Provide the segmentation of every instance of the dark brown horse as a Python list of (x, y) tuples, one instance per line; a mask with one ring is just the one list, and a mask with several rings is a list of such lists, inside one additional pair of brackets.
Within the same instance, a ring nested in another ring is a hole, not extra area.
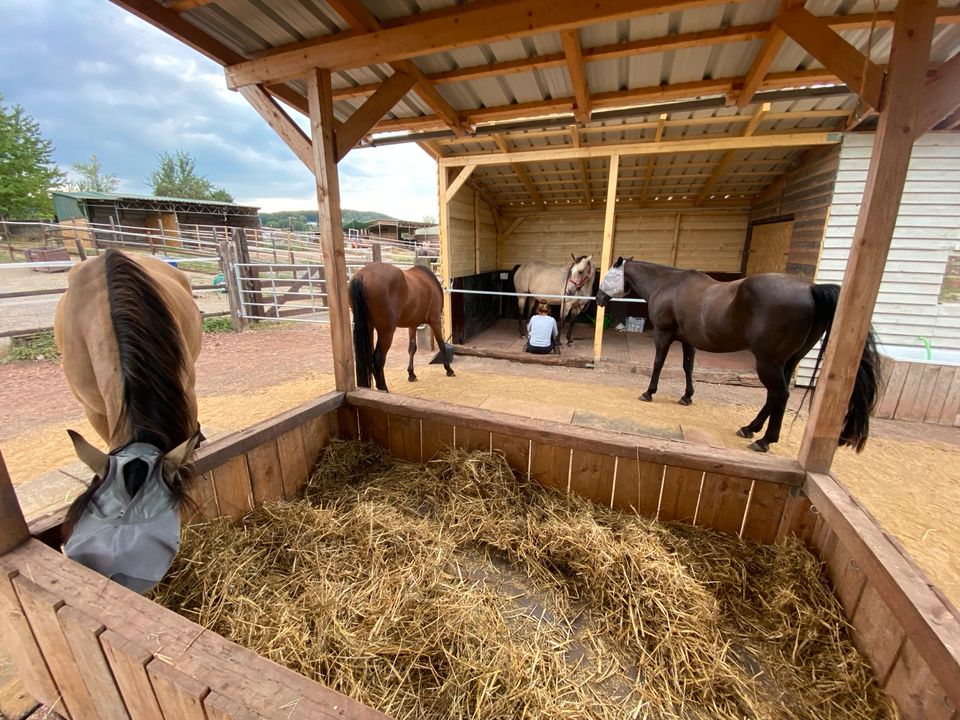
[[(372, 374), (378, 390), (387, 391), (384, 374), (385, 358), (391, 346), (396, 327), (409, 328), (409, 351), (408, 381), (417, 381), (413, 368), (413, 358), (417, 349), (416, 336), (417, 327), (424, 323), (430, 326), (441, 353), (442, 360), (448, 376), (454, 376), (442, 336), (441, 321), (443, 294), (441, 286), (435, 275), (427, 268), (418, 265), (403, 271), (391, 264), (375, 262), (365, 266), (355, 273), (349, 284), (350, 303), (353, 314), (353, 329), (357, 382), (360, 387), (369, 387)], [(376, 347), (373, 342), (374, 329), (377, 334)]]
[(68, 288), (57, 306), (54, 331), (68, 385), (84, 407), (88, 420), (110, 450), (106, 454), (70, 430), (77, 455), (97, 474), (90, 486), (70, 507), (63, 529), (66, 555), (137, 591), (144, 591), (163, 576), (179, 543), (178, 503), (183, 501), (190, 457), (199, 439), (194, 363), (201, 349), (201, 318), (186, 275), (162, 261), (109, 249), (104, 254), (73, 267), (68, 277)]
[[(596, 301), (602, 307), (609, 298), (633, 293), (647, 301), (657, 351), (648, 389), (640, 398), (651, 402), (668, 349), (675, 339), (682, 343), (686, 388), (680, 404), (691, 405), (693, 392), (692, 374), (696, 349), (718, 353), (749, 349), (755, 356), (758, 376), (767, 391), (766, 401), (753, 421), (738, 430), (740, 437), (752, 438), (769, 418), (765, 435), (750, 445), (751, 449), (764, 452), (778, 439), (789, 394), (789, 384), (796, 366), (822, 335), (826, 334), (817, 362), (818, 367), (828, 338), (839, 295), (839, 286), (811, 283), (796, 276), (777, 273), (761, 274), (730, 282), (719, 282), (700, 272), (619, 258), (602, 282)], [(872, 333), (867, 340), (839, 442), (861, 451), (867, 438), (869, 417), (876, 396), (878, 359)]]

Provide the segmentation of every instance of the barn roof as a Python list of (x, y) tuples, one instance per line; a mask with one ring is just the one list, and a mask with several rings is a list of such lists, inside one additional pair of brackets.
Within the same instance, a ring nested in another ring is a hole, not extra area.
[[(752, 197), (808, 149), (826, 142), (823, 133), (870, 125), (874, 107), (857, 97), (878, 98), (890, 49), (894, 0), (810, 0), (805, 7), (792, 0), (679, 0), (598, 0), (592, 3), (554, 0), (297, 0), (113, 0), (225, 65), (228, 85), (241, 89), (256, 85), (306, 114), (308, 102), (304, 78), (313, 66), (331, 69), (335, 119), (344, 123), (378, 92), (384, 97), (384, 117), (357, 141), (371, 145), (416, 140), (437, 158), (506, 153), (545, 147), (582, 147), (602, 143), (637, 143), (753, 135), (760, 142), (732, 152), (672, 151), (667, 162), (655, 153), (636, 159), (635, 174), (643, 176), (641, 198), (695, 198), (698, 203)], [(590, 203), (602, 183), (604, 159), (578, 158), (563, 162), (504, 162), (478, 170), (471, 181), (492, 195), (497, 204)], [(843, 77), (828, 69), (792, 38), (805, 29), (817, 35), (827, 26), (857, 52), (845, 59)], [(932, 68), (946, 62), (960, 47), (960, 12), (954, 0), (941, 3), (930, 60)], [(786, 147), (771, 141), (775, 136), (809, 134)], [(940, 127), (952, 130), (960, 118), (951, 116)]]
[(114, 193), (91, 191), (76, 192), (70, 191), (53, 191), (53, 195), (82, 200), (104, 202), (124, 202), (165, 203), (200, 205), (208, 205), (232, 209), (259, 210), (257, 206), (242, 205), (237, 203), (203, 199), (195, 199), (166, 196), (147, 195), (124, 193)]

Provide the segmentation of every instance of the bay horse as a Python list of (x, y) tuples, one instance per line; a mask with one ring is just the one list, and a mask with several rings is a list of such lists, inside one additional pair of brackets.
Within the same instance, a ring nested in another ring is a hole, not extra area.
[[(620, 258), (602, 280), (596, 299), (598, 306), (604, 306), (609, 298), (633, 293), (647, 301), (656, 350), (649, 386), (639, 399), (650, 402), (657, 390), (660, 373), (671, 343), (681, 341), (686, 385), (680, 404), (691, 405), (693, 392), (692, 374), (696, 349), (718, 353), (749, 349), (755, 357), (758, 376), (767, 391), (766, 401), (753, 421), (737, 430), (739, 437), (752, 438), (770, 419), (764, 436), (751, 444), (750, 449), (766, 453), (770, 444), (778, 441), (789, 392), (789, 384), (800, 360), (824, 336), (814, 372), (815, 376), (828, 339), (839, 296), (839, 285), (812, 283), (796, 276), (782, 273), (765, 273), (727, 282), (719, 282), (700, 272)], [(838, 445), (849, 445), (861, 452), (869, 433), (869, 416), (877, 394), (879, 360), (872, 330), (868, 335)]]
[(179, 547), (179, 506), (184, 500), (189, 474), (188, 460), (202, 436), (199, 431), (194, 362), (200, 353), (202, 336), (201, 314), (194, 301), (189, 281), (183, 273), (158, 259), (111, 250), (72, 267), (68, 276), (68, 288), (57, 305), (53, 330), (68, 385), (83, 407), (89, 422), (110, 450), (106, 454), (89, 443), (78, 433), (68, 430), (79, 458), (96, 474), (89, 487), (70, 505), (63, 531), (66, 555), (142, 593), (162, 578)]
[[(567, 345), (573, 345), (572, 332), (578, 316), (592, 299), (592, 286), (594, 274), (592, 255), (578, 256), (571, 254), (572, 263), (563, 265), (537, 261), (516, 265), (512, 272), (515, 292), (543, 296), (553, 295), (582, 296), (586, 298), (583, 302), (575, 300), (562, 300), (546, 297), (542, 300), (552, 306), (560, 306), (560, 330), (570, 315), (567, 330)], [(538, 297), (518, 297), (519, 321), (519, 329), (520, 337), (524, 337), (527, 324), (537, 305)]]
[[(387, 391), (384, 373), (385, 358), (390, 348), (397, 327), (408, 328), (408, 381), (413, 382), (417, 380), (413, 367), (413, 359), (417, 349), (416, 335), (418, 326), (425, 323), (430, 327), (438, 345), (447, 376), (454, 377), (442, 335), (441, 320), (443, 293), (439, 280), (428, 268), (416, 265), (404, 271), (389, 263), (372, 262), (357, 270), (349, 284), (349, 295), (353, 318), (353, 332), (357, 386), (369, 388), (372, 374), (378, 390)], [(377, 335), (375, 347), (373, 341), (374, 329)]]

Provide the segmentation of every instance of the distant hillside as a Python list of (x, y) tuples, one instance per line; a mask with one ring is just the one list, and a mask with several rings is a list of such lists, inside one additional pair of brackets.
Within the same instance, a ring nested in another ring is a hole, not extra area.
[[(279, 228), (288, 228), (292, 226), (294, 230), (301, 230), (306, 229), (308, 223), (318, 223), (318, 211), (291, 210), (268, 213), (260, 213), (261, 222), (264, 227)], [(365, 222), (380, 219), (396, 219), (391, 216), (379, 212), (344, 209), (342, 213), (342, 221), (345, 226), (353, 221)]]

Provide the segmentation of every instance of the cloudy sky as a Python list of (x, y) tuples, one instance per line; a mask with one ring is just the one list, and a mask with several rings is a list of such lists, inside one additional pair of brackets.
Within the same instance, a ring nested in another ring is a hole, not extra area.
[[(312, 176), (240, 95), (226, 89), (221, 67), (105, 0), (0, 0), (0, 92), (7, 106), (19, 104), (32, 116), (55, 147), (54, 159), (63, 169), (96, 153), (106, 172), (118, 175), (120, 191), (150, 194), (147, 178), (156, 165), (158, 154), (182, 148), (196, 158), (198, 170), (216, 185), (226, 188), (240, 202), (261, 206), (264, 211), (317, 208)], [(379, 211), (412, 221), (437, 214), (435, 163), (418, 147), (412, 144), (352, 151), (340, 165), (342, 207)]]

